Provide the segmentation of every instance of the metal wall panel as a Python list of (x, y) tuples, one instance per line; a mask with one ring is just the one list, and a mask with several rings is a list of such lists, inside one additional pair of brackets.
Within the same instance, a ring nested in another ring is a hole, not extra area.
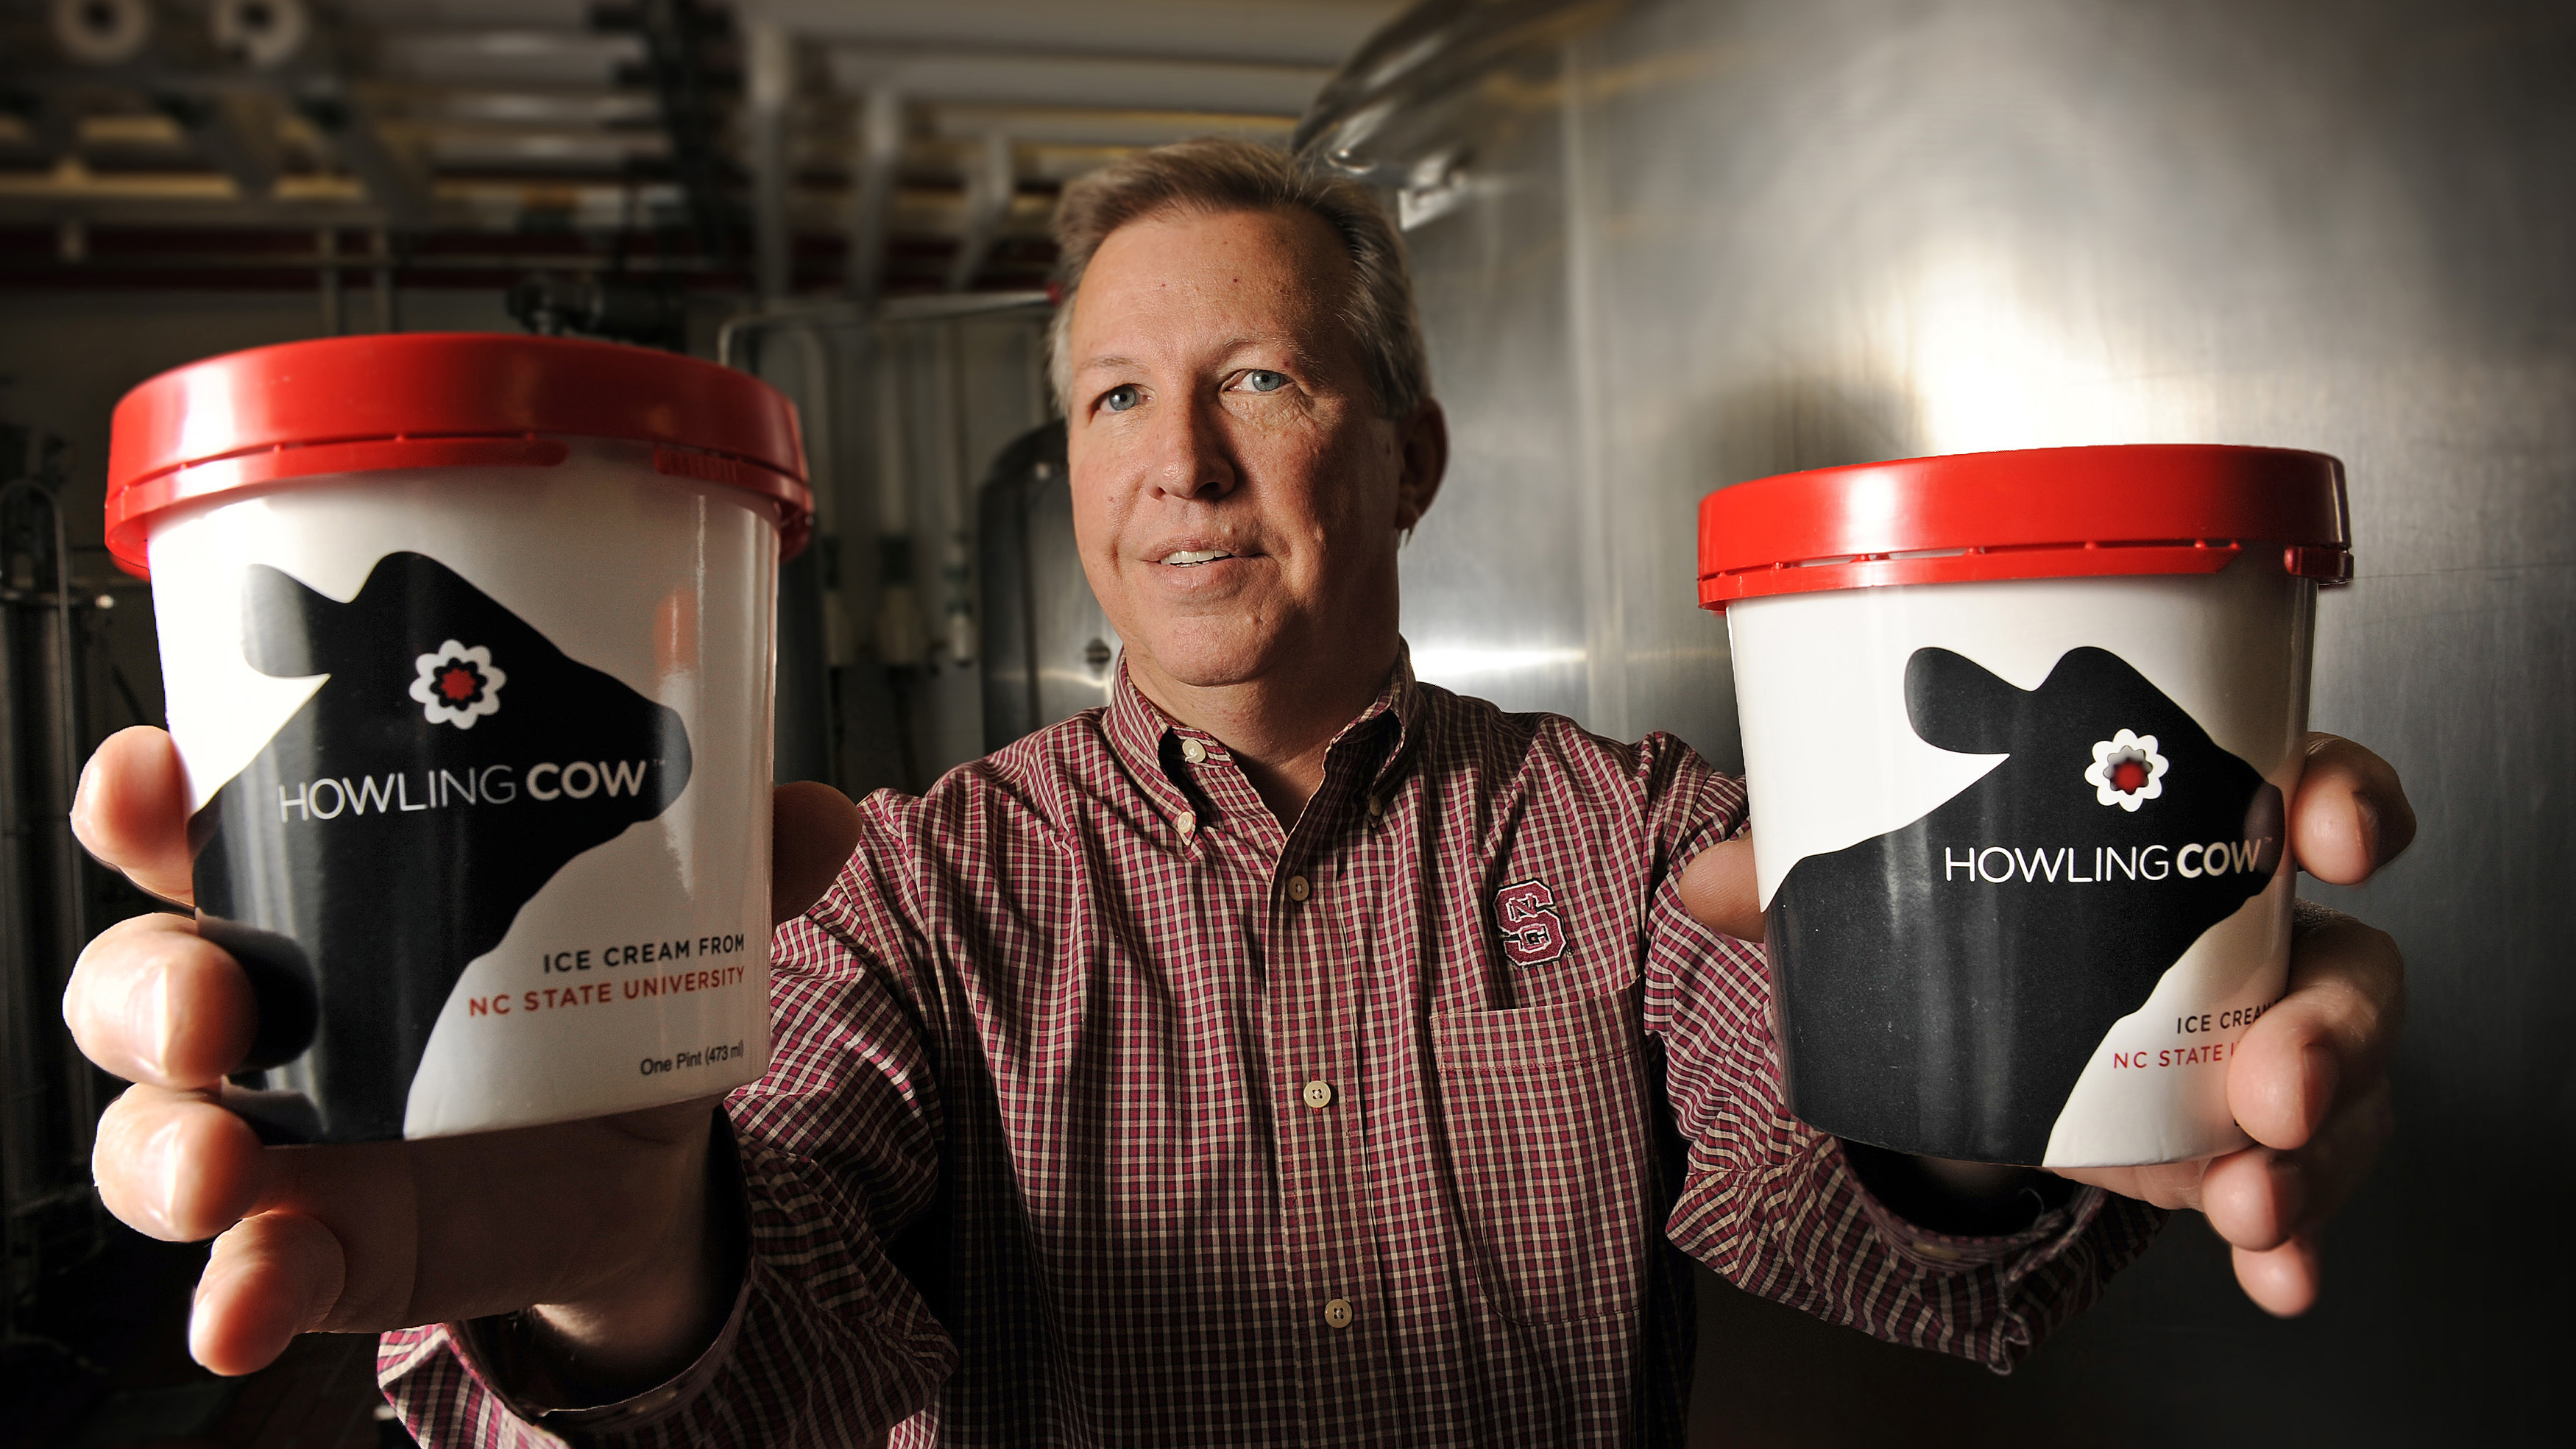
[(2404, 773), (2424, 827), (2410, 856), (2366, 889), (2307, 891), (2394, 932), (2410, 957), (2413, 1011), (2395, 1073), (2403, 1126), (2376, 1175), (2327, 1235), (2328, 1297), (2307, 1320), (2273, 1323), (2241, 1300), (2206, 1229), (2179, 1222), (2096, 1310), (2011, 1380), (1825, 1330), (1721, 1289), (1705, 1294), (1698, 1431), (1707, 1442), (1877, 1443), (1900, 1421), (1941, 1441), (2020, 1442), (2079, 1432), (2090, 1442), (2530, 1442), (2564, 1430), (2543, 1398), (2571, 1272), (2548, 1242), (2569, 1190), (2576, 1131), (2576, 988), (2556, 908), (2576, 885), (2561, 726), (2576, 704), (2576, 9), (2544, 3), (1971, 0), (1537, 4), (1422, 5), (1351, 62), (1300, 133), (1308, 151), (1384, 181), (1408, 220), (1439, 390), (1459, 444), (1448, 487), (1405, 558), (1407, 632), (1429, 675), (1513, 705), (1565, 709), (1610, 734), (1671, 728), (1723, 763), (1737, 762), (1722, 621), (1693, 607), (1693, 505), (1708, 489), (1777, 471), (1915, 454), (2066, 444), (2209, 440), (2324, 449), (2349, 463), (2359, 578), (2321, 603), (2314, 721), (2382, 751)]
[(1110, 703), (1118, 639), (1087, 582), (1076, 543), (1063, 422), (1051, 421), (1012, 442), (997, 455), (979, 492), (978, 568), (983, 639), (983, 744), (989, 752), (1057, 720)]

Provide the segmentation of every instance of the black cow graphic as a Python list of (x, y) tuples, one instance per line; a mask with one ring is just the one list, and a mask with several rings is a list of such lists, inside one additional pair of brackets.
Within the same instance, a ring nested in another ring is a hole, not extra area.
[[(1816, 1127), (1862, 1142), (1932, 1155), (2036, 1164), (2087, 1061), (2113, 1023), (2141, 1007), (2164, 973), (2200, 935), (2264, 890), (2283, 861), (2283, 797), (2250, 764), (2217, 746), (2189, 715), (2115, 654), (2090, 646), (2063, 654), (2037, 691), (2022, 692), (1958, 653), (1927, 647), (1910, 656), (1904, 684), (1910, 721), (1919, 738), (1945, 751), (2010, 757), (1960, 794), (1903, 829), (1792, 866), (1767, 914), (1793, 1111)], [(2126, 760), (2092, 780), (2085, 773), (2122, 728), (2153, 740), (2165, 770)]]
[(499, 944), (522, 907), (574, 857), (663, 812), (688, 784), (692, 757), (681, 717), (607, 674), (568, 658), (544, 636), (436, 560), (401, 551), (379, 560), (356, 598), (343, 605), (264, 565), (248, 570), (244, 625), (245, 657), (266, 675), (330, 678), (190, 823), (201, 929), (241, 960), (258, 990), (262, 1026), (257, 1060), (285, 1065), (269, 1074), (270, 1089), (227, 1097), (272, 1141), (346, 1141), (400, 1137), (412, 1079), (445, 1001), (467, 965)]

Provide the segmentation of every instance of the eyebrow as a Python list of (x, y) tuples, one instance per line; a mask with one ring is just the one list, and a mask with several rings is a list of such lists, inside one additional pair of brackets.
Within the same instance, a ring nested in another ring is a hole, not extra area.
[(1109, 354), (1091, 357), (1076, 365), (1074, 371), (1077, 375), (1103, 369), (1116, 370), (1132, 369), (1141, 366), (1135, 359), (1122, 355)]
[[(1276, 345), (1288, 354), (1293, 365), (1311, 372), (1319, 365), (1318, 354), (1292, 336), (1281, 334), (1255, 335), (1245, 334), (1228, 339), (1218, 351), (1220, 356), (1231, 356), (1247, 348), (1266, 345)], [(1077, 376), (1100, 370), (1124, 370), (1141, 368), (1144, 364), (1132, 357), (1121, 354), (1103, 354), (1090, 357), (1077, 364), (1073, 370)]]

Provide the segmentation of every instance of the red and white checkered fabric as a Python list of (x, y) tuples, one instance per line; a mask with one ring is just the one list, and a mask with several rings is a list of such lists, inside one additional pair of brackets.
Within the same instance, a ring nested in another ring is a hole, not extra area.
[[(1627, 746), (1416, 683), (1402, 665), (1378, 701), (1333, 741), (1322, 790), (1284, 830), (1216, 738), (1168, 722), (1123, 679), (1113, 701), (949, 774), (924, 797), (871, 796), (862, 845), (830, 894), (779, 936), (773, 982), (774, 1064), (730, 1103), (747, 1186), (752, 1261), (736, 1319), (696, 1372), (636, 1401), (545, 1422), (647, 1444), (853, 1444), (896, 1422), (896, 1446), (1677, 1444), (1693, 1349), (1687, 1252), (1745, 1288), (1890, 1339), (2009, 1366), (2148, 1242), (2158, 1215), (2090, 1189), (2011, 1239), (1941, 1238), (1895, 1219), (1859, 1186), (1838, 1145), (1785, 1113), (1760, 955), (1688, 918), (1675, 892), (1681, 865), (1742, 825), (1743, 789), (1666, 736)], [(507, 1390), (444, 1325), (386, 1336), (386, 1387), (424, 1444), (553, 1443), (512, 1415)]]

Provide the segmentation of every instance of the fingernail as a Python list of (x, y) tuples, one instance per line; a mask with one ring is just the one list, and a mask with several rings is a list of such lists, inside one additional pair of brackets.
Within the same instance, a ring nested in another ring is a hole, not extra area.
[(182, 1155), (177, 1148), (182, 1125), (179, 1121), (171, 1121), (153, 1133), (143, 1146), (137, 1174), (148, 1187), (145, 1206), (165, 1236), (176, 1239), (179, 1235), (176, 1213)]
[(2366, 792), (2354, 796), (2366, 865), (2374, 869), (2379, 862), (2379, 847), (2381, 836), (2380, 813), (2374, 800)]
[(168, 971), (155, 968), (142, 972), (129, 990), (127, 1022), (143, 1027), (137, 1047), (137, 1066), (140, 1072), (156, 1082), (168, 1083), (167, 1059), (174, 1034), (173, 1010)]

